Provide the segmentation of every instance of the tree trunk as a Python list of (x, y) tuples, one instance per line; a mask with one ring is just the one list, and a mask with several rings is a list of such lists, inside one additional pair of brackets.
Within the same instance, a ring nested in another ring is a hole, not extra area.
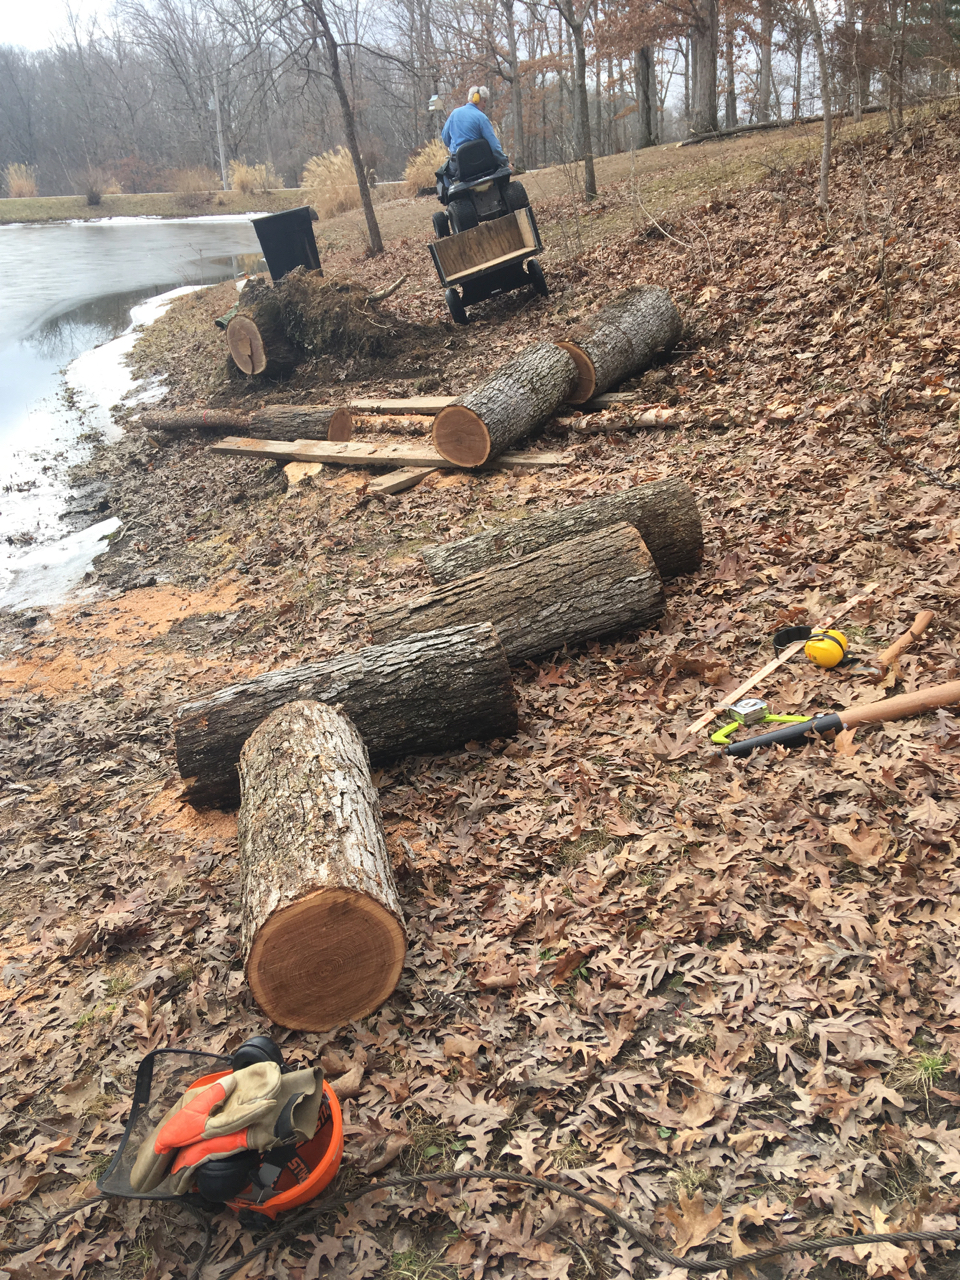
[(535, 514), (461, 540), (423, 550), (422, 558), (436, 583), (446, 583), (551, 546), (620, 523), (630, 524), (639, 532), (662, 578), (671, 578), (696, 571), (704, 557), (702, 525), (694, 495), (686, 483), (676, 478), (668, 478), (612, 493), (572, 507), (548, 513)]
[(719, 23), (718, 0), (702, 0), (700, 7), (700, 18), (696, 33), (696, 92), (694, 105), (692, 130), (696, 133), (717, 131), (719, 127), (717, 93), (717, 72), (719, 48)]
[(378, 798), (363, 741), (350, 721), (331, 708), (309, 701), (295, 701), (273, 713), (246, 742), (240, 760), (241, 801), (238, 828), (242, 908), (242, 939), (247, 980), (257, 1004), (272, 1023), (295, 1030), (326, 1031), (374, 1012), (396, 988), (406, 951), (405, 929), (384, 835)]
[(511, 101), (513, 120), (513, 152), (512, 159), (515, 166), (519, 169), (525, 168), (522, 111), (522, 101), (514, 8), (514, 0), (500, 0), (504, 12), (511, 71)]
[(158, 430), (179, 435), (191, 430), (233, 433), (251, 438), (274, 439), (306, 439), (339, 442), (350, 441), (353, 431), (353, 415), (347, 406), (267, 406), (248, 415), (225, 411), (197, 409), (166, 411), (146, 411), (139, 416), (138, 425), (148, 430)]
[(567, 396), (568, 403), (581, 404), (650, 366), (656, 350), (673, 348), (679, 338), (682, 326), (679, 313), (666, 289), (647, 285), (623, 300), (603, 309), (588, 327), (582, 326), (557, 345), (570, 355), (577, 369), (577, 383)]
[(637, 145), (639, 150), (654, 145), (653, 109), (650, 90), (650, 71), (651, 53), (650, 46), (642, 46), (636, 50), (634, 57), (634, 69), (635, 89), (638, 107)]
[(577, 370), (571, 357), (552, 343), (544, 342), (527, 347), (516, 359), (503, 366), (457, 403), (443, 408), (434, 420), (432, 434), (434, 447), (448, 462), (469, 467), (482, 465), (505, 451), (508, 446), (546, 421), (568, 396), (577, 379)]
[(806, 0), (806, 6), (812, 29), (814, 44), (818, 59), (821, 82), (821, 97), (823, 109), (823, 140), (821, 158), (819, 204), (825, 215), (829, 210), (829, 172), (832, 142), (832, 98), (830, 73), (819, 15), (816, 6), (815, 0)]
[(421, 597), (382, 608), (368, 619), (373, 638), (386, 642), (439, 626), (488, 621), (494, 625), (511, 662), (534, 657), (626, 629), (645, 629), (662, 615), (664, 598), (661, 580), (651, 556), (636, 529), (623, 523), (563, 542), (437, 588)]
[(408, 755), (457, 750), (467, 741), (513, 736), (517, 726), (516, 699), (504, 650), (491, 624), (482, 624), (439, 631), (314, 664), (270, 672), (179, 707), (174, 738), (179, 771), (186, 784), (184, 798), (197, 807), (235, 808), (239, 795), (236, 767), (243, 744), (264, 719), (285, 703), (304, 698), (340, 705), (358, 728), (375, 763)]
[(274, 287), (261, 280), (249, 280), (243, 289), (237, 313), (230, 320), (226, 328), (226, 339), (229, 352), (236, 366), (249, 376), (265, 373), (272, 375), (288, 372), (303, 358), (303, 354), (288, 338), (281, 314), (279, 299)]
[(758, 111), (757, 118), (760, 123), (767, 123), (770, 119), (770, 106), (772, 75), (773, 0), (761, 0), (760, 13), (760, 61)]
[(367, 227), (371, 255), (375, 256), (383, 252), (382, 236), (374, 210), (365, 168), (356, 133), (354, 112), (344, 84), (340, 66), (338, 42), (334, 36), (326, 15), (323, 0), (307, 0), (307, 7), (320, 27), (329, 62), (331, 79), (340, 104), (347, 144), (354, 167)]
[(737, 127), (737, 99), (735, 77), (734, 38), (734, 16), (732, 3), (728, 0), (725, 15), (725, 108), (724, 116), (725, 128), (729, 129)]

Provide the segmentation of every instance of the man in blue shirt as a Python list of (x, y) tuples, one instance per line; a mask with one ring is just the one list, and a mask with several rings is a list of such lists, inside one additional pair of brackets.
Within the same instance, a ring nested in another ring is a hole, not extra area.
[(508, 159), (502, 150), (491, 125), (485, 114), (486, 103), (489, 97), (489, 89), (483, 86), (472, 86), (468, 92), (466, 104), (453, 110), (444, 124), (441, 135), (443, 141), (452, 156), (463, 144), (483, 137), (490, 144), (495, 159), (500, 166), (508, 165)]

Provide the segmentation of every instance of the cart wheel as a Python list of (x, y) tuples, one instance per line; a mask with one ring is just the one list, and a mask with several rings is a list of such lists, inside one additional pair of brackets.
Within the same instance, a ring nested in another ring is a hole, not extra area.
[(526, 265), (526, 272), (537, 293), (544, 297), (549, 297), (549, 289), (543, 272), (539, 262), (535, 259), (529, 259)]
[(438, 211), (433, 214), (433, 227), (436, 238), (444, 238), (450, 236), (450, 225), (448, 215), (442, 211)]
[(455, 234), (479, 226), (479, 218), (473, 203), (470, 199), (459, 199), (451, 202), (448, 208), (451, 227)]
[(507, 209), (511, 212), (528, 207), (530, 203), (529, 198), (522, 184), (511, 181), (505, 188), (503, 194)]
[(449, 310), (452, 317), (456, 323), (464, 325), (468, 323), (468, 319), (466, 313), (462, 300), (456, 289), (452, 288), (448, 288), (445, 292), (445, 299)]

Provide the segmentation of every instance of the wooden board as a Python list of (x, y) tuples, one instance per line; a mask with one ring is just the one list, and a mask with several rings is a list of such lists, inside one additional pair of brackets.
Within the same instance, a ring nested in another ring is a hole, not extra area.
[(490, 265), (502, 263), (536, 249), (536, 238), (528, 209), (521, 209), (457, 234), (434, 241), (433, 246), (446, 279), (450, 282)]
[(425, 416), (432, 416), (456, 400), (456, 396), (414, 396), (405, 399), (389, 398), (376, 398), (354, 399), (349, 402), (349, 407), (361, 413), (380, 414), (421, 414)]
[[(238, 437), (227, 437), (208, 449), (213, 453), (249, 457), (258, 457), (281, 461), (319, 462), (355, 466), (391, 466), (401, 468), (450, 468), (451, 464), (429, 444), (390, 439), (355, 441), (341, 443), (300, 440), (291, 442), (262, 440)], [(569, 454), (541, 451), (537, 452), (503, 454), (490, 465), (498, 469), (521, 468), (525, 469), (564, 465), (569, 461)]]
[(370, 480), (367, 487), (367, 493), (393, 494), (401, 492), (413, 487), (435, 472), (436, 468), (428, 467), (407, 467)]

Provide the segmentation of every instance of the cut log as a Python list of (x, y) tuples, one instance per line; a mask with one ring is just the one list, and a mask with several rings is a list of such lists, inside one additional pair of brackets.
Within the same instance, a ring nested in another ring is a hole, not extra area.
[(461, 400), (440, 410), (433, 422), (433, 443), (443, 458), (459, 466), (477, 467), (503, 453), (508, 446), (548, 420), (576, 384), (577, 369), (571, 356), (552, 343), (538, 343), (527, 348), (515, 359), (503, 366)]
[(664, 598), (661, 580), (651, 556), (635, 527), (623, 522), (538, 551), (437, 588), (423, 596), (388, 606), (374, 613), (368, 622), (374, 638), (381, 642), (395, 641), (430, 628), (488, 621), (494, 625), (511, 662), (534, 657), (626, 629), (645, 629), (662, 615)]
[(560, 511), (530, 516), (504, 526), (423, 551), (421, 555), (435, 581), (445, 583), (550, 546), (624, 521), (634, 526), (643, 539), (662, 578), (670, 578), (696, 571), (703, 557), (702, 523), (694, 496), (688, 485), (678, 478), (668, 478), (609, 494)]
[(352, 438), (354, 423), (351, 410), (344, 406), (281, 405), (264, 407), (247, 415), (227, 411), (204, 409), (192, 409), (169, 411), (146, 411), (139, 416), (138, 423), (148, 430), (160, 430), (173, 434), (181, 434), (191, 430), (233, 432), (254, 438), (296, 437), (309, 440), (346, 442)]
[(366, 749), (353, 723), (333, 709), (310, 701), (296, 701), (273, 713), (247, 741), (240, 758), (241, 801), (238, 836), (242, 883), (242, 942), (247, 980), (256, 1003), (272, 1023), (295, 1030), (326, 1031), (370, 1014), (388, 998), (397, 985), (406, 950), (405, 930)]
[[(209, 448), (209, 452), (228, 455), (265, 458), (281, 461), (321, 462), (360, 467), (377, 466), (449, 468), (449, 463), (429, 444), (386, 437), (370, 437), (344, 443), (328, 442), (261, 440), (250, 438), (227, 437)], [(541, 451), (504, 454), (490, 462), (489, 466), (501, 469), (534, 469), (549, 466), (565, 465), (570, 457), (564, 453)]]
[(405, 399), (391, 398), (363, 398), (351, 400), (349, 404), (352, 409), (363, 413), (393, 415), (398, 414), (419, 414), (431, 417), (449, 404), (455, 403), (456, 396), (414, 396)]
[(679, 313), (666, 289), (648, 285), (623, 300), (603, 309), (588, 326), (583, 326), (558, 345), (571, 356), (577, 367), (578, 381), (568, 397), (570, 403), (581, 404), (649, 367), (657, 350), (670, 350), (678, 341), (682, 327)]
[(260, 280), (252, 279), (244, 286), (238, 306), (239, 310), (227, 325), (226, 336), (228, 350), (238, 368), (247, 375), (288, 373), (304, 356), (288, 338), (277, 292), (272, 286)]
[(517, 704), (505, 652), (490, 623), (442, 630), (318, 663), (270, 672), (179, 707), (174, 735), (178, 767), (186, 783), (185, 798), (196, 807), (235, 807), (239, 799), (237, 764), (243, 744), (260, 723), (277, 708), (303, 698), (339, 705), (357, 726), (375, 764), (407, 755), (462, 749), (464, 742), (513, 736), (517, 726)]

